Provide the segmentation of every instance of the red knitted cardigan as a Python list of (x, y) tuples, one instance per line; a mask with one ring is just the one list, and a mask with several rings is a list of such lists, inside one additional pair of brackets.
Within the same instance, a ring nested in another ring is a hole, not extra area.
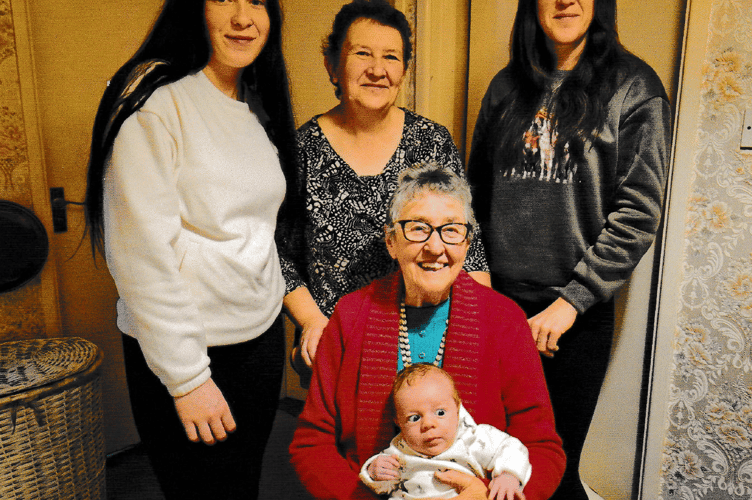
[[(319, 343), (309, 394), (290, 448), (291, 460), (303, 484), (316, 499), (376, 499), (375, 495), (361, 484), (357, 476), (363, 462), (386, 447), (396, 431), (388, 404), (389, 395), (396, 372), (398, 349), (398, 310), (401, 291), (401, 274), (397, 272), (341, 299)], [(443, 366), (452, 376), (465, 406), (477, 422), (490, 424), (518, 438), (528, 447), (533, 473), (524, 491), (529, 500), (545, 500), (553, 493), (563, 474), (565, 459), (560, 440), (555, 431), (553, 416), (539, 357), (523, 312), (511, 300), (477, 283), (463, 271), (452, 286), (449, 323)]]

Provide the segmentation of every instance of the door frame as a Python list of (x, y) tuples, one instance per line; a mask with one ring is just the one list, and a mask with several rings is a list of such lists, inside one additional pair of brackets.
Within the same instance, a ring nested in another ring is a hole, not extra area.
[(9, 0), (15, 38), (16, 59), (19, 81), (19, 88), (26, 139), (30, 190), (33, 210), (46, 229), (50, 243), (50, 254), (45, 265), (40, 274), (40, 293), (41, 305), (44, 318), (46, 336), (51, 338), (62, 334), (57, 277), (57, 268), (54, 254), (52, 216), (45, 161), (42, 144), (38, 102), (35, 84), (35, 69), (27, 0)]

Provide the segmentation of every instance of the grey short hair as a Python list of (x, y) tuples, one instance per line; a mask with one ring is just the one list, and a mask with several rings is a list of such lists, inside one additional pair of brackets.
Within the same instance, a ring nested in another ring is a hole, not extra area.
[(391, 234), (394, 230), (394, 224), (407, 203), (417, 198), (420, 194), (427, 193), (449, 196), (459, 201), (463, 207), (467, 222), (472, 225), (473, 230), (468, 237), (468, 242), (477, 230), (477, 226), (472, 207), (472, 199), (470, 187), (466, 180), (447, 167), (430, 163), (416, 164), (405, 170), (399, 176), (396, 189), (389, 202), (387, 211), (386, 230), (387, 234)]

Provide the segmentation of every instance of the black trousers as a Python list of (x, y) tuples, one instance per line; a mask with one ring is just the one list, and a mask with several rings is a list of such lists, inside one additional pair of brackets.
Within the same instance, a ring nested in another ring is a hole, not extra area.
[[(614, 301), (595, 304), (583, 315), (579, 316), (570, 330), (561, 337), (558, 343), (560, 349), (553, 358), (541, 357), (554, 412), (557, 431), (563, 441), (563, 447), (567, 457), (567, 465), (561, 484), (550, 500), (587, 500), (588, 498), (579, 476), (580, 457), (595, 410), (602, 385), (607, 371), (614, 334)], [(517, 301), (530, 318), (551, 304)]]
[(178, 418), (172, 398), (160, 381), (148, 368), (137, 341), (123, 334), (126, 372), (132, 408), (136, 426), (166, 499), (257, 499), (263, 454), (274, 420), (279, 399), (284, 361), (284, 333), (280, 316), (266, 333), (253, 340), (235, 345), (211, 347), (207, 351), (211, 361), (212, 379), (222, 392), (229, 405), (238, 428), (224, 441), (211, 446), (189, 442)]

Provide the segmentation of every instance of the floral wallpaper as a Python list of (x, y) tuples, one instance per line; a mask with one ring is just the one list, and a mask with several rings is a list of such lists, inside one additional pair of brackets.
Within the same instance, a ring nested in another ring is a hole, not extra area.
[(31, 191), (28, 181), (28, 158), (16, 54), (16, 44), (10, 0), (0, 0), (0, 199), (9, 200), (27, 206), (31, 206)]
[[(29, 183), (29, 168), (27, 141), (25, 132), (19, 78), (15, 36), (10, 0), (0, 0), (0, 199), (12, 201), (27, 207), (32, 207), (31, 187)], [(0, 293), (0, 342), (20, 339), (45, 337), (44, 325), (40, 294), (40, 282), (38, 277), (19, 289), (5, 293)]]
[(674, 371), (671, 375), (668, 420), (661, 474), (663, 498), (689, 500), (709, 499), (718, 500), (752, 499), (752, 150), (740, 150), (740, 141), (745, 109), (752, 113), (752, 5), (749, 0), (714, 0), (703, 73), (692, 187), (685, 227), (684, 273), (680, 286), (681, 304), (674, 339)]

